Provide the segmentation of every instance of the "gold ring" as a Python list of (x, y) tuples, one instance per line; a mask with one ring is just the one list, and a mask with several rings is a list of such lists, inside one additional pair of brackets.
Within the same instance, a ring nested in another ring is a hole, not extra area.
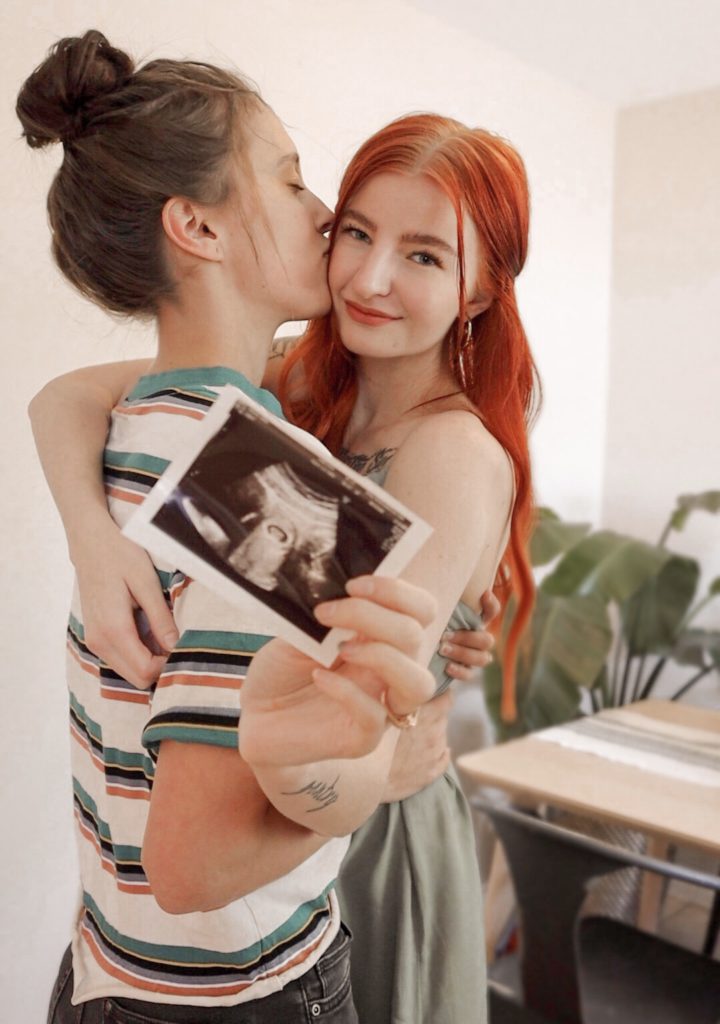
[(385, 709), (387, 718), (393, 726), (401, 730), (412, 728), (416, 726), (418, 719), (418, 710), (403, 715), (399, 715), (393, 712), (389, 706), (387, 700), (387, 690), (383, 690), (381, 697), (381, 702)]

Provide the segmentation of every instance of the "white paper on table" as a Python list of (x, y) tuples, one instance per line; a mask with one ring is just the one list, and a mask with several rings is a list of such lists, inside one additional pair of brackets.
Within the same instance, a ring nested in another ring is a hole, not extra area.
[(532, 733), (534, 738), (638, 768), (675, 779), (700, 785), (720, 788), (720, 737), (710, 731), (680, 726), (622, 708), (605, 711), (574, 722)]

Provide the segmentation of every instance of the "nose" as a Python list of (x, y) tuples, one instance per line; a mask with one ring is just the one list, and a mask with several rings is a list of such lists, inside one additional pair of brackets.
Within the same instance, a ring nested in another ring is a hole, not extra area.
[(354, 289), (358, 297), (369, 299), (377, 295), (387, 295), (392, 289), (392, 253), (384, 253), (378, 245), (372, 245), (363, 250), (363, 255), (357, 264), (353, 280)]
[(322, 200), (315, 196), (316, 205), (315, 222), (320, 233), (324, 235), (328, 233), (332, 227), (334, 219), (334, 213)]

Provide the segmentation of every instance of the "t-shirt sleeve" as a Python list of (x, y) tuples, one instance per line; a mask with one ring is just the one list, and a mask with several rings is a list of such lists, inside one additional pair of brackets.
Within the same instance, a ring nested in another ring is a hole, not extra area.
[(248, 607), (230, 605), (197, 582), (184, 577), (174, 588), (173, 611), (180, 636), (159, 677), (152, 699), (151, 716), (143, 732), (143, 744), (155, 758), (161, 742), (166, 739), (182, 742), (206, 744), (237, 749), (241, 685), (253, 656), (272, 636), (258, 631), (265, 623), (248, 596)]

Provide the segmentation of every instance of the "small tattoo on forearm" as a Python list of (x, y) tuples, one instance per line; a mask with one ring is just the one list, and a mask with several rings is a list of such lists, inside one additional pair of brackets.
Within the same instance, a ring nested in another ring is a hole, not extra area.
[(319, 780), (314, 780), (297, 790), (284, 792), (281, 795), (293, 796), (306, 794), (320, 806), (309, 808), (308, 813), (325, 809), (333, 804), (340, 798), (335, 788), (340, 776), (338, 775), (332, 783), (326, 783)]
[(283, 358), (294, 345), (298, 339), (295, 336), (274, 339), (272, 343), (268, 359)]

